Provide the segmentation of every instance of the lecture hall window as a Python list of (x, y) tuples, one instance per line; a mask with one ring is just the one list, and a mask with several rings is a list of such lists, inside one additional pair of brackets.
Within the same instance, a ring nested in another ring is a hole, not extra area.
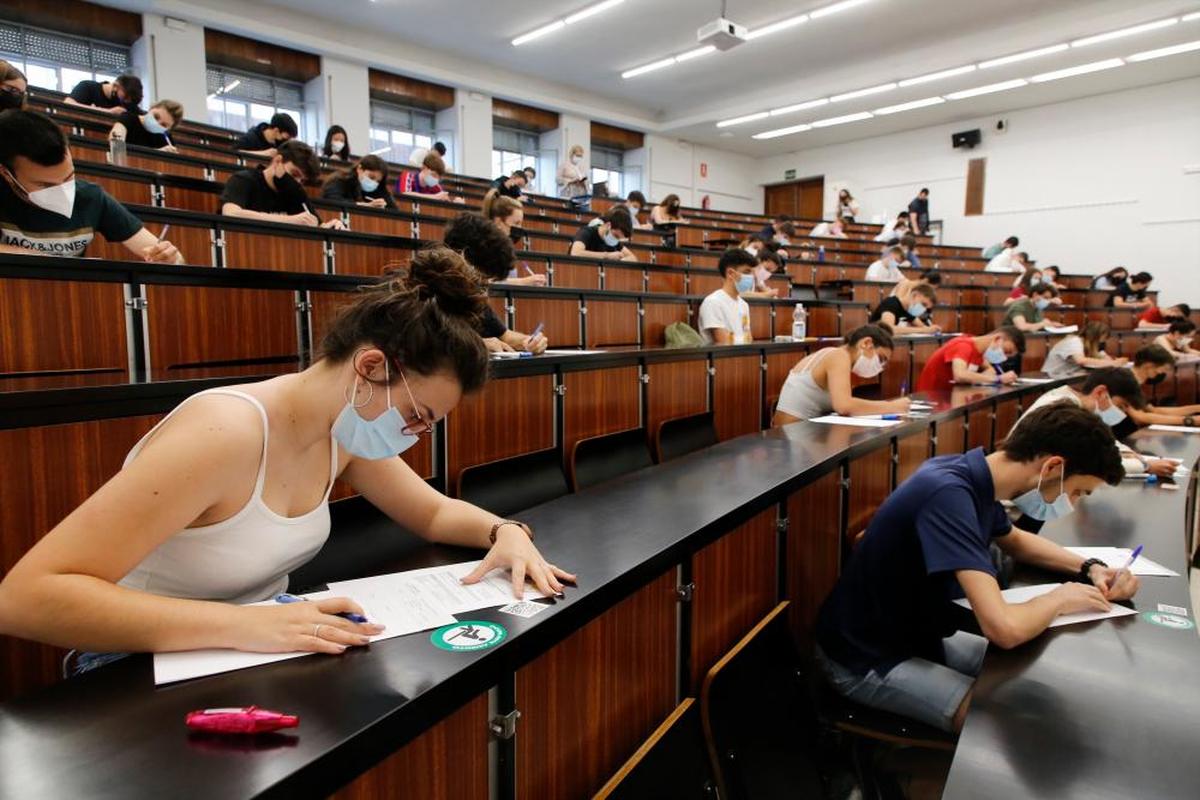
[(210, 124), (235, 131), (244, 131), (262, 122), (268, 122), (276, 112), (288, 113), (296, 122), (300, 130), (300, 140), (309, 140), (308, 122), (304, 113), (304, 90), (301, 84), (209, 65), (207, 69), (207, 119)]
[[(398, 163), (408, 163), (410, 154), (417, 148), (430, 148), (434, 142), (435, 118), (433, 113), (425, 110), (372, 100), (371, 104), (370, 153), (381, 156), (386, 161)], [(446, 158), (448, 166), (450, 150)]]
[(624, 196), (623, 187), (624, 166), (623, 161), (623, 151), (610, 149), (602, 147), (593, 147), (591, 162), (591, 181), (593, 187), (603, 182), (607, 184), (609, 196), (618, 197)]
[[(540, 148), (540, 138), (537, 134), (526, 131), (498, 126), (493, 126), (492, 178), (511, 175), (515, 171), (529, 167), (538, 170), (538, 156)], [(542, 178), (539, 173), (539, 183)]]
[(0, 58), (8, 61), (23, 72), (32, 86), (67, 93), (80, 81), (85, 80), (109, 81), (130, 69), (130, 49), (124, 46), (93, 39), (62, 34), (0, 20)]

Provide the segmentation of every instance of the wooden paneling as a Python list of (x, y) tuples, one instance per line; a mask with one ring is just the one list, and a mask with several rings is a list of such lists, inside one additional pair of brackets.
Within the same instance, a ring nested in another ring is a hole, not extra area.
[(142, 15), (78, 0), (56, 0), (52, 4), (41, 0), (5, 0), (2, 13), (5, 20), (26, 24), (58, 32), (91, 38), (97, 38), (124, 45), (132, 45), (142, 34)]
[(790, 620), (796, 641), (805, 649), (811, 645), (816, 617), (822, 603), (836, 582), (840, 563), (841, 497), (840, 474), (835, 469), (790, 497), (787, 504), (789, 525), (786, 549), (785, 580)]
[(770, 305), (750, 304), (750, 311), (751, 331), (753, 339), (757, 341), (769, 340), (773, 337), (771, 309)]
[(869, 314), (868, 309), (860, 306), (845, 306), (841, 308), (839, 335), (845, 336), (857, 328), (867, 323)]
[(690, 693), (698, 694), (704, 677), (710, 667), (747, 633), (775, 605), (777, 592), (776, 565), (777, 554), (776, 509), (772, 507), (697, 552), (692, 558), (692, 579), (695, 584), (691, 612)]
[(654, 293), (663, 293), (675, 295), (683, 295), (685, 291), (685, 274), (678, 272), (670, 272), (652, 269), (649, 273), (648, 291)]
[(890, 398), (899, 396), (903, 389), (912, 390), (914, 378), (910, 373), (911, 362), (910, 345), (903, 340), (896, 340), (892, 355), (887, 364), (884, 372), (880, 377), (881, 392), (883, 398)]
[(153, 205), (153, 185), (146, 181), (140, 181), (117, 178), (106, 175), (87, 175), (83, 180), (101, 186), (106, 193), (123, 203), (132, 204)]
[(525, 377), (491, 380), (481, 392), (465, 396), (457, 408), (446, 419), (448, 455), (447, 474), (449, 488), (456, 496), (459, 476), (464, 468), (522, 454), (552, 448), (554, 444), (554, 405), (553, 378), (550, 374)]
[(167, 185), (162, 187), (165, 207), (175, 209), (199, 212), (209, 214), (215, 214), (219, 212), (219, 195), (206, 191), (187, 189)]
[(965, 439), (964, 420), (961, 415), (936, 423), (936, 438), (935, 455), (955, 454), (964, 452)]
[(208, 64), (238, 69), (261, 75), (266, 75), (298, 82), (305, 82), (321, 75), (321, 61), (319, 56), (264, 42), (243, 37), (206, 27), (204, 31), (206, 56)]
[[(0, 573), (5, 575), (26, 551), (119, 470), (130, 447), (158, 421), (159, 416), (141, 416), (71, 424), (0, 430), (0, 452), (5, 454), (5, 480), (0, 483)], [(0, 701), (57, 681), (61, 674), (61, 650), (0, 635)]]
[(930, 435), (929, 428), (927, 427), (918, 432), (898, 439), (897, 444), (899, 458), (896, 469), (896, 485), (898, 486), (920, 467), (923, 462), (929, 458), (930, 448)]
[(568, 347), (581, 346), (579, 301), (573, 298), (565, 299), (520, 296), (512, 298), (515, 309), (513, 329), (529, 334), (541, 323), (545, 323), (544, 332), (551, 347)]
[(816, 306), (808, 308), (807, 333), (808, 337), (832, 337), (840, 335), (839, 326), (838, 309), (834, 306)]
[(356, 294), (349, 292), (310, 292), (312, 307), (310, 314), (310, 327), (314, 352), (314, 359), (318, 354), (321, 341), (330, 323), (340, 309), (354, 300)]
[(590, 138), (592, 147), (598, 146), (622, 150), (638, 149), (644, 146), (644, 135), (640, 132), (592, 121)]
[(673, 568), (521, 669), (516, 672), (516, 704), (522, 715), (516, 734), (516, 798), (587, 798), (600, 788), (674, 707), (676, 672), (676, 622), (675, 575)]
[[(172, 175), (201, 179), (205, 178), (205, 171), (201, 165), (184, 162), (168, 156), (145, 155), (131, 153), (127, 154), (127, 167)], [(205, 153), (204, 158), (208, 159), (211, 153)]]
[(703, 413), (708, 410), (708, 383), (707, 362), (700, 359), (647, 365), (647, 370), (650, 380), (648, 387), (646, 418), (647, 430), (653, 435), (660, 423), (667, 420)]
[(604, 301), (589, 299), (587, 303), (586, 325), (587, 331), (586, 348), (622, 346), (637, 346), (640, 326), (640, 319), (636, 300), (630, 299), (626, 300)]
[(891, 446), (885, 446), (877, 449), (870, 453), (850, 460), (849, 465), (850, 478), (849, 507), (846, 529), (846, 535), (851, 540), (864, 530), (877, 509), (891, 491), (892, 471)]
[(493, 121), (505, 127), (517, 128), (537, 132), (545, 132), (559, 128), (559, 115), (554, 112), (516, 103), (499, 98), (492, 98), (492, 109)]
[(1015, 400), (998, 401), (995, 408), (993, 448), (1006, 438), (1019, 417), (1020, 413), (1019, 401)]
[(570, 462), (575, 444), (584, 439), (639, 427), (641, 414), (641, 386), (638, 367), (634, 366), (564, 373), (563, 380), (566, 390), (564, 398), (564, 452)]
[[(182, 223), (173, 223), (167, 237), (183, 255), (186, 264), (193, 266), (213, 266), (212, 232), (210, 228), (186, 225)], [(107, 241), (98, 233), (86, 251), (87, 257), (123, 261), (143, 261), (141, 255), (133, 252), (120, 243)], [(152, 223), (149, 230), (157, 235), (162, 228), (162, 224)]]
[(440, 85), (374, 69), (369, 69), (369, 90), (371, 98), (431, 110), (438, 111), (453, 107), (455, 102), (455, 93), (452, 87)]
[(824, 215), (824, 177), (813, 178), (765, 187), (765, 213), (769, 216), (785, 214), (806, 219), (821, 219)]
[(723, 287), (724, 283), (723, 279), (719, 276), (715, 274), (706, 273), (698, 273), (694, 271), (689, 274), (689, 284), (688, 294), (696, 296), (706, 296)]
[(225, 241), (224, 259), (225, 267), (276, 270), (296, 272), (325, 273), (324, 241), (320, 239), (231, 231), (226, 231), (224, 235)]
[(350, 210), (350, 230), (361, 233), (371, 233), (395, 236), (412, 237), (412, 221), (397, 215), (358, 213)]
[(155, 285), (146, 287), (151, 368), (162, 378), (165, 371), (185, 365), (203, 365), (215, 362), (256, 361), (286, 357), (298, 361), (299, 355), (294, 293), (283, 291)]
[(805, 353), (786, 352), (788, 353), (772, 353), (767, 355), (766, 386), (764, 402), (764, 413), (768, 425), (773, 414), (784, 383), (792, 368), (805, 357)]
[(334, 264), (336, 274), (349, 275), (378, 276), (389, 270), (407, 266), (410, 262), (414, 251), (406, 249), (390, 248), (372, 244), (361, 244), (342, 241), (334, 244)]
[(756, 432), (761, 429), (761, 398), (760, 377), (762, 373), (760, 359), (757, 354), (753, 356), (714, 359), (715, 374), (713, 378), (713, 401), (714, 421), (718, 437), (721, 441), (748, 433)]
[(992, 412), (990, 407), (985, 406), (977, 409), (972, 409), (968, 415), (968, 434), (967, 449), (973, 449), (977, 447), (982, 447), (986, 450), (990, 451), (992, 443)]
[(986, 175), (986, 158), (975, 158), (968, 161), (966, 184), (964, 216), (975, 216), (984, 214), (985, 179)]
[(0, 284), (0, 374), (39, 371), (107, 369), (122, 372), (128, 368), (123, 287), (118, 284), (106, 284), (41, 280), (5, 279)]
[(641, 267), (628, 268), (611, 265), (604, 268), (605, 276), (605, 290), (610, 291), (622, 291), (640, 293), (644, 291), (645, 285), (645, 276)]
[(690, 323), (690, 309), (687, 303), (665, 303), (643, 302), (643, 347), (662, 347), (665, 343), (665, 330), (668, 326), (677, 322)]
[(557, 287), (598, 290), (600, 286), (600, 270), (595, 264), (579, 263), (554, 262), (553, 286)]
[(331, 796), (335, 800), (384, 800), (388, 798), (411, 797), (426, 800), (485, 800), (489, 795), (488, 748), (489, 744), (487, 695), (477, 697)]

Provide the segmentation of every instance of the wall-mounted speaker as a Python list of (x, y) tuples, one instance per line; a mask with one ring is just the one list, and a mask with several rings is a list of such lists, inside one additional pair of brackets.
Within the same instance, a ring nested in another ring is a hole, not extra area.
[(952, 133), (952, 144), (954, 148), (965, 148), (970, 149), (975, 147), (981, 143), (981, 132), (979, 128), (967, 131)]

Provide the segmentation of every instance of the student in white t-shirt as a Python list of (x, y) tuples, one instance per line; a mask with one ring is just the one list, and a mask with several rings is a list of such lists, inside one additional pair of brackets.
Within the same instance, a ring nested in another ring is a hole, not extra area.
[(816, 237), (839, 238), (844, 239), (849, 238), (844, 231), (844, 226), (842, 221), (839, 219), (832, 222), (821, 222), (812, 228), (809, 236)]
[(724, 285), (705, 298), (700, 307), (699, 316), (700, 332), (706, 344), (746, 344), (752, 341), (749, 304), (739, 295), (754, 290), (755, 270), (758, 265), (758, 257), (740, 248), (731, 248), (723, 252), (717, 269), (724, 278)]
[(1128, 358), (1113, 359), (1106, 354), (1105, 347), (1110, 335), (1110, 329), (1106, 324), (1094, 321), (1086, 324), (1080, 334), (1070, 334), (1059, 341), (1050, 349), (1043, 366), (1042, 371), (1052, 378), (1067, 378), (1083, 374), (1086, 368), (1116, 367), (1126, 365)]
[(1011, 248), (1007, 248), (989, 260), (984, 272), (1015, 273), (1023, 273), (1029, 261), (1028, 253), (1018, 252)]
[(880, 258), (873, 262), (868, 268), (865, 275), (865, 281), (898, 283), (906, 278), (898, 266), (905, 260), (905, 253), (903, 248), (899, 246), (893, 246), (884, 250)]

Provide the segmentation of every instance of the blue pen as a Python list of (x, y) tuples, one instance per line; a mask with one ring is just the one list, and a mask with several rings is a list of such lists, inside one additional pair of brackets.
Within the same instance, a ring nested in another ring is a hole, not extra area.
[(908, 391), (908, 382), (904, 381), (901, 385), (900, 390), (900, 395), (903, 396), (907, 395)]
[(1110, 589), (1118, 583), (1122, 572), (1128, 571), (1129, 569), (1142, 552), (1144, 547), (1143, 545), (1140, 545), (1134, 549), (1126, 563), (1122, 567), (1118, 568), (1109, 585)]
[(879, 419), (886, 420), (900, 420), (901, 416), (898, 414), (882, 414)]
[(532, 340), (542, 333), (545, 325), (545, 321), (539, 323), (532, 333), (531, 333), (529, 338)]
[[(304, 602), (308, 599), (287, 593), (277, 595), (274, 599), (277, 603), (288, 604), (298, 602)], [(334, 615), (355, 623), (362, 624), (368, 622), (367, 618), (362, 615), (350, 612), (341, 612)]]

